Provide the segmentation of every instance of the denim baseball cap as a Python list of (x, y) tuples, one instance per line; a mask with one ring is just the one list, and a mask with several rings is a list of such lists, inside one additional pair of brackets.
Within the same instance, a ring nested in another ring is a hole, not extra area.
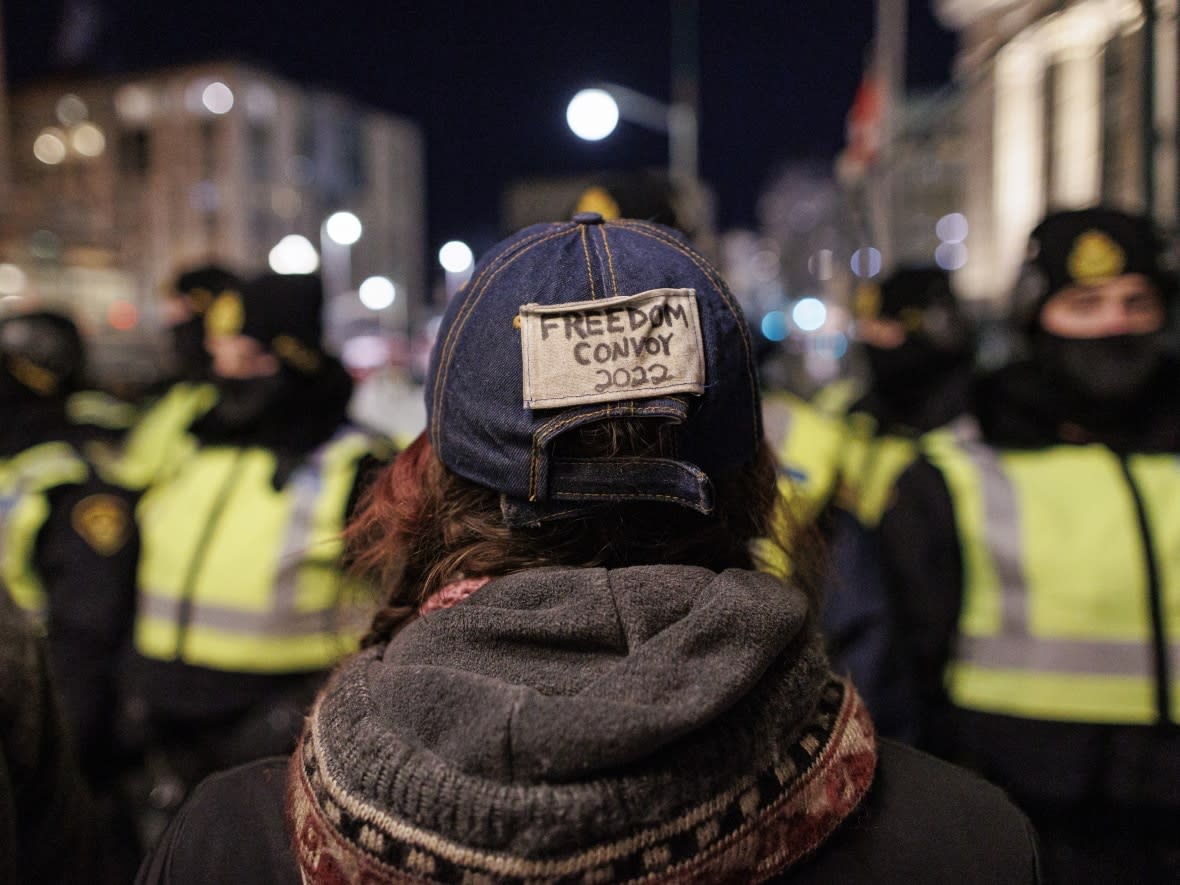
[[(642, 500), (674, 502), (707, 514), (713, 510), (712, 478), (752, 459), (762, 435), (759, 391), (750, 331), (737, 303), (718, 273), (677, 231), (656, 224), (631, 220), (605, 221), (599, 213), (585, 212), (568, 222), (530, 226), (493, 247), (478, 263), (470, 280), (446, 308), (433, 350), (426, 385), (427, 429), (436, 454), (449, 469), (500, 494), (506, 523), (519, 526), (580, 513), (603, 503)], [(564, 458), (552, 454), (556, 438), (590, 422), (639, 416), (659, 421), (668, 457)]]

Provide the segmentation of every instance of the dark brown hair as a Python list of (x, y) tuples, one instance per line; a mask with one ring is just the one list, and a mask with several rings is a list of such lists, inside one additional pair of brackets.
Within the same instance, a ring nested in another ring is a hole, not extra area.
[[(727, 568), (780, 568), (789, 561), (793, 579), (816, 601), (819, 546), (811, 535), (794, 527), (777, 485), (777, 465), (769, 444), (764, 441), (751, 461), (714, 481), (715, 511), (707, 516), (673, 503), (636, 501), (600, 507), (576, 517), (555, 520), (535, 527), (511, 528), (503, 523), (499, 493), (459, 476), (440, 462), (423, 433), (372, 483), (345, 538), (355, 567), (377, 577), (386, 597), (361, 645), (366, 647), (387, 641), (424, 601), (448, 583), (462, 577), (494, 577), (542, 566), (611, 567), (652, 564), (698, 565), (717, 571)], [(584, 455), (652, 454), (659, 451), (658, 433), (643, 419), (605, 421), (582, 429), (562, 442), (559, 453)]]

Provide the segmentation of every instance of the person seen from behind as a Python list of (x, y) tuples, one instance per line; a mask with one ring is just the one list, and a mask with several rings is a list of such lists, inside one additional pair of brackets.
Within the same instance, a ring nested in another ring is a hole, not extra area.
[(801, 543), (792, 550), (800, 583), (790, 584), (757, 569), (759, 538), (791, 547), (779, 509), (776, 462), (762, 432), (758, 382), (747, 323), (720, 275), (671, 228), (586, 212), (565, 223), (533, 226), (492, 248), (444, 315), (426, 387), (427, 429), (376, 483), (349, 535), (360, 563), (383, 572), (386, 601), (357, 654), (341, 664), (320, 693), (293, 756), (236, 769), (204, 783), (140, 873), (140, 882), (522, 882), (1036, 882), (1036, 853), (1027, 821), (991, 785), (909, 748), (878, 738), (854, 687), (830, 671), (816, 627), (818, 604), (805, 562), (816, 553)]

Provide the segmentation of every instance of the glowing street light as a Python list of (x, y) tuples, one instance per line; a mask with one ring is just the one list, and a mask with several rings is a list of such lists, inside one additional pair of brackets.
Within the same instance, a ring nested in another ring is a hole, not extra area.
[(444, 244), (439, 250), (438, 257), (440, 263), (444, 270), (451, 274), (461, 274), (473, 268), (474, 258), (471, 248), (465, 243), (458, 240), (452, 240)]
[(827, 310), (822, 301), (813, 297), (806, 297), (799, 300), (795, 305), (792, 311), (792, 318), (795, 324), (803, 331), (810, 332), (820, 329), (825, 323), (827, 319)]
[(682, 182), (696, 182), (698, 169), (698, 125), (696, 111), (691, 104), (680, 102), (668, 104), (619, 84), (607, 83), (579, 91), (567, 105), (566, 118), (571, 130), (580, 138), (591, 141), (601, 140), (612, 133), (620, 118), (667, 135), (669, 146), (669, 172), (672, 177)]
[(225, 84), (219, 81), (215, 81), (205, 86), (201, 94), (201, 102), (208, 111), (217, 115), (223, 115), (229, 112), (234, 104), (234, 95), (231, 89)]
[(381, 311), (393, 305), (396, 299), (397, 292), (395, 284), (385, 276), (371, 276), (364, 280), (358, 288), (358, 296), (362, 304), (367, 308), (374, 311)]
[(312, 243), (302, 235), (293, 234), (283, 237), (271, 250), (268, 257), (269, 265), (276, 274), (309, 274), (315, 272), (319, 265), (319, 257)]
[(104, 133), (96, 124), (85, 122), (74, 127), (70, 133), (70, 145), (76, 153), (83, 157), (92, 158), (101, 155), (105, 149), (106, 141)]
[(359, 240), (363, 232), (362, 223), (354, 213), (346, 211), (338, 211), (329, 216), (325, 222), (324, 229), (327, 236), (335, 243), (342, 246), (351, 246)]
[(452, 240), (447, 242), (439, 249), (438, 259), (445, 272), (445, 287), (447, 298), (450, 299), (469, 279), (474, 267), (474, 256), (472, 250), (464, 241)]
[(576, 136), (588, 141), (598, 141), (610, 135), (616, 127), (619, 119), (619, 107), (611, 93), (602, 88), (590, 88), (581, 90), (572, 98), (567, 107), (566, 114), (567, 123)]
[(68, 152), (64, 134), (61, 130), (52, 127), (44, 130), (38, 135), (33, 144), (33, 152), (36, 159), (47, 165), (58, 165), (66, 159)]

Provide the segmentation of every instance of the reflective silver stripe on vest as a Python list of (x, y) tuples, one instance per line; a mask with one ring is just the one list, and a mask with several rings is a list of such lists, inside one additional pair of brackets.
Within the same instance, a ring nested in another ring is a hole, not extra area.
[[(271, 609), (265, 612), (251, 612), (236, 608), (212, 605), (197, 598), (192, 601), (187, 623), (192, 626), (213, 628), (233, 634), (286, 637), (319, 633), (334, 626), (340, 614), (329, 608), (308, 612), (296, 612), (298, 580), (301, 569), (308, 564), (307, 556), (315, 529), (315, 511), (324, 485), (323, 471), (326, 454), (343, 436), (356, 431), (348, 431), (334, 437), (314, 452), (308, 460), (294, 471), (289, 481), (294, 493), (294, 501), (278, 556), (271, 596)], [(148, 587), (141, 599), (141, 611), (148, 616), (178, 624), (181, 616), (181, 603)], [(321, 566), (339, 570), (338, 562), (325, 560)]]
[[(1034, 637), (1029, 633), (1029, 608), (1028, 589), (1022, 566), (1024, 559), (1020, 516), (1015, 488), (1003, 468), (997, 451), (982, 442), (978, 425), (973, 418), (967, 417), (955, 421), (950, 427), (953, 437), (978, 471), (984, 511), (986, 545), (992, 556), (1000, 586), (1001, 600), (1001, 626), (999, 635), (986, 637), (958, 636), (957, 657), (961, 661), (995, 669), (1016, 668), (1035, 672), (1084, 675), (1150, 676), (1154, 669), (1154, 656), (1149, 639), (1121, 641)], [(1172, 643), (1168, 649), (1173, 673), (1180, 667), (1180, 644)]]
[(313, 533), (316, 506), (323, 487), (323, 464), (326, 452), (334, 439), (315, 451), (305, 464), (299, 466), (292, 475), (291, 482), (295, 498), (285, 536), (278, 555), (273, 592), (273, 607), (278, 615), (294, 611), (297, 595), (298, 576), (311, 543)]
[(61, 450), (65, 443), (50, 443), (34, 447), (9, 460), (5, 467), (5, 472), (10, 474), (7, 481), (8, 488), (0, 493), (0, 568), (4, 564), (11, 527), (10, 523), (13, 512), (28, 495), (44, 491), (64, 482), (68, 478), (66, 474), (79, 468), (80, 459)]
[[(1028, 591), (1021, 564), (1024, 558), (1020, 515), (1015, 489), (1003, 468), (996, 450), (982, 442), (978, 425), (971, 416), (963, 416), (951, 425), (952, 433), (962, 449), (975, 466), (980, 478), (984, 512), (984, 528), (986, 544), (992, 555), (1001, 589), (1001, 631), (1003, 635), (1028, 637)], [(997, 664), (1011, 659), (1001, 658)]]
[[(332, 612), (320, 611), (298, 613), (291, 610), (258, 612), (201, 603), (193, 605), (188, 622), (191, 626), (216, 629), (228, 633), (246, 636), (296, 637), (301, 635), (314, 636), (321, 634), (332, 615)], [(181, 614), (181, 601), (161, 595), (159, 591), (148, 590), (140, 596), (139, 607), (141, 615), (175, 624), (179, 622)]]
[[(1002, 668), (1018, 666), (1022, 670), (1049, 673), (1086, 675), (1108, 675), (1141, 677), (1153, 673), (1154, 655), (1148, 640), (1120, 642), (1114, 641), (1034, 638), (1026, 634), (990, 637), (959, 637), (957, 648), (960, 660), (988, 667)], [(1174, 644), (1168, 649), (1173, 671), (1180, 666), (1180, 647)]]
[(4, 564), (9, 536), (10, 527), (9, 522), (12, 513), (21, 499), (21, 495), (17, 493), (0, 494), (0, 568)]

